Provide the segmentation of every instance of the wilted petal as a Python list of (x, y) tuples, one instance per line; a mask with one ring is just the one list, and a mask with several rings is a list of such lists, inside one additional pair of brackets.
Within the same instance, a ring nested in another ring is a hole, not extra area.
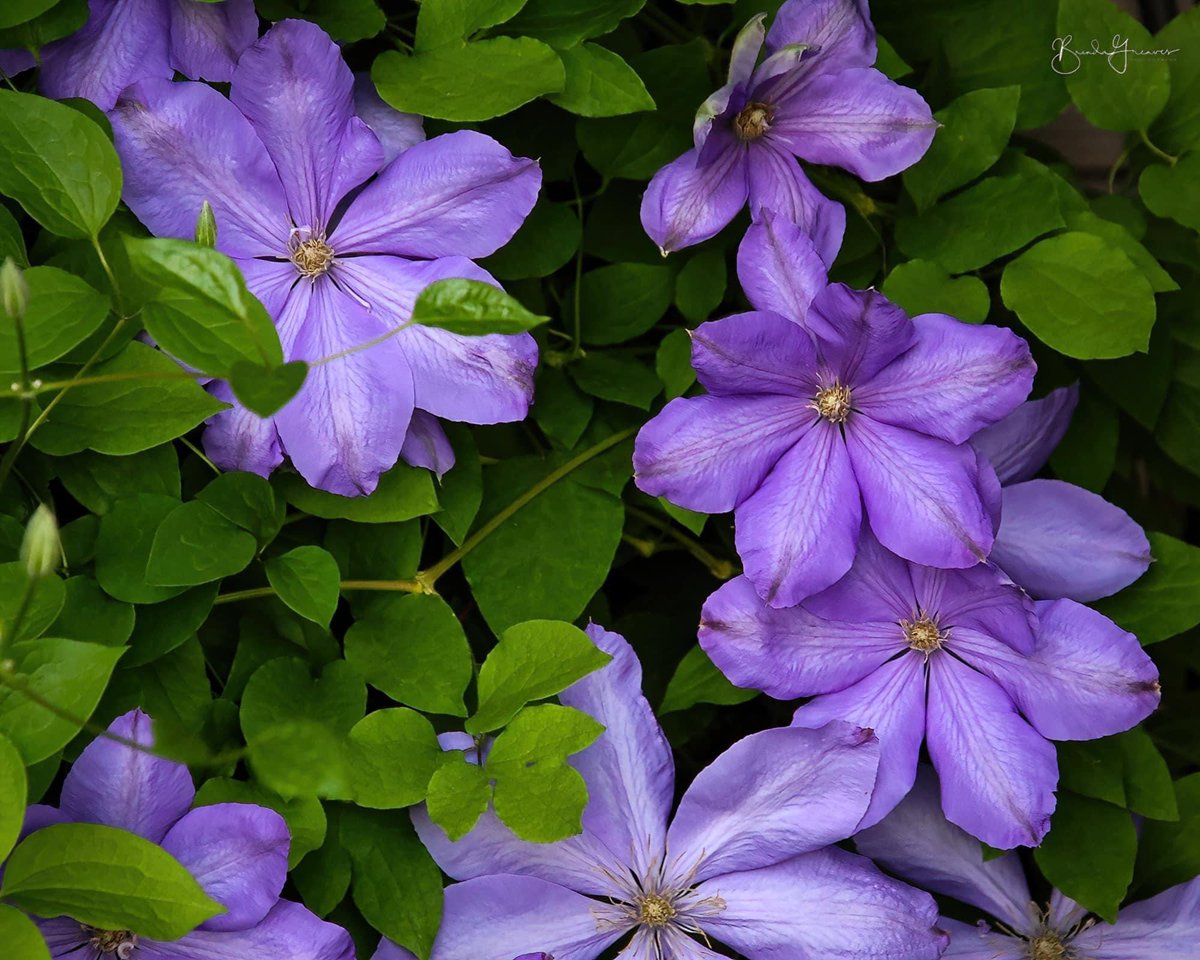
[[(67, 773), (61, 793), (60, 808), (71, 820), (112, 826), (135, 833), (158, 844), (174, 824), (187, 812), (196, 793), (186, 765), (167, 760), (100, 736), (86, 747)], [(135, 709), (114, 720), (107, 729), (110, 733), (147, 747), (154, 743), (151, 717)]]
[(851, 835), (867, 808), (880, 757), (878, 742), (870, 733), (850, 724), (834, 722), (817, 729), (787, 728), (765, 730), (739, 740), (697, 775), (681, 799), (667, 841), (668, 875), (692, 883), (742, 870), (751, 870), (829, 845)]
[(424, 140), (423, 118), (417, 115), (400, 112), (382, 100), (369, 73), (355, 73), (353, 94), (356, 114), (373, 130), (384, 151), (384, 162), (389, 163), (405, 150)]
[(719, 896), (726, 908), (711, 917), (700, 915), (696, 919), (707, 934), (752, 960), (789, 957), (834, 960), (934, 960), (941, 955), (948, 938), (937, 927), (937, 907), (930, 895), (887, 877), (865, 858), (834, 848), (804, 854), (761, 869), (718, 876), (700, 885), (692, 896), (696, 901)]
[(170, 60), (173, 68), (191, 79), (218, 82), (230, 81), (240, 54), (258, 38), (258, 19), (252, 0), (224, 0), (218, 3), (198, 3), (193, 0), (169, 0), (170, 18)]
[(1003, 419), (976, 434), (971, 441), (990, 461), (1002, 483), (1007, 484), (1030, 479), (1040, 470), (1067, 431), (1079, 394), (1078, 384), (1053, 390), (1043, 398), (1023, 403)]
[(840, 248), (845, 228), (845, 210), (842, 205), (828, 199), (814, 187), (791, 154), (771, 143), (769, 136), (749, 147), (746, 162), (746, 174), (751, 215), (756, 221), (768, 212), (791, 221), (811, 237), (815, 248), (824, 263), (831, 267)]
[(738, 279), (752, 305), (758, 310), (772, 312), (806, 327), (809, 304), (827, 284), (826, 267), (807, 233), (792, 222), (767, 211), (747, 231), (738, 249), (737, 258)]
[(1069, 599), (1037, 602), (1036, 607), (1039, 623), (1036, 648), (1027, 657), (980, 637), (966, 637), (954, 642), (955, 651), (1002, 686), (1041, 736), (1057, 740), (1085, 740), (1111, 735), (1131, 728), (1155, 710), (1160, 698), (1157, 669), (1135, 638), (1100, 613)]
[(1001, 523), (990, 559), (1035, 597), (1049, 599), (1064, 597), (1085, 602), (1111, 595), (1137, 580), (1147, 569), (1151, 561), (1150, 546), (1142, 528), (1121, 509), (1085, 489), (1057, 480), (1035, 479), (1004, 487)]
[(354, 942), (343, 928), (320, 919), (300, 904), (280, 899), (261, 922), (246, 930), (231, 932), (196, 930), (179, 940), (171, 942), (153, 942), (141, 941), (134, 955), (135, 960), (263, 960), (355, 960)]
[(693, 148), (656, 172), (643, 196), (640, 211), (642, 227), (664, 254), (697, 244), (714, 236), (732, 220), (747, 202), (747, 148), (727, 132), (715, 128), (709, 135), (709, 142), (720, 145), (720, 149), (706, 146), (705, 154), (715, 154), (705, 163), (700, 163), (700, 151)]
[(1150, 899), (1136, 903), (1121, 910), (1115, 926), (1100, 922), (1076, 936), (1072, 944), (1084, 955), (1095, 960), (1191, 960), (1196, 955), (1196, 945), (1200, 940), (1200, 877), (1189, 882), (1174, 887)]
[(1020, 717), (1008, 695), (996, 683), (944, 653), (931, 657), (926, 738), (930, 755), (941, 782), (942, 807), (948, 819), (991, 846), (1005, 850), (1020, 845), (1037, 846), (1048, 830), (1058, 778), (1055, 748)]
[(466, 129), (413, 144), (382, 170), (379, 176), (354, 199), (333, 234), (332, 244), (339, 253), (380, 253), (424, 259), (453, 256), (486, 257), (509, 241), (532, 209), (540, 189), (541, 173), (536, 161), (514, 156), (495, 139)]
[(732, 46), (728, 76), (729, 83), (736, 84), (747, 82), (752, 74), (765, 38), (766, 31), (764, 25), (765, 14), (759, 14), (748, 21), (738, 34)]
[(455, 456), (453, 448), (437, 418), (423, 410), (415, 409), (401, 450), (401, 458), (411, 465), (431, 470), (439, 479), (454, 466)]
[(816, 332), (821, 353), (831, 371), (844, 384), (853, 388), (867, 384), (916, 341), (916, 329), (906, 313), (875, 290), (856, 290), (837, 282), (826, 287), (812, 301), (809, 315), (811, 328)]
[(986, 911), (1020, 933), (1029, 933), (1034, 929), (1036, 918), (1031, 904), (1032, 900), (1019, 856), (1013, 852), (985, 861), (979, 841), (948, 821), (942, 811), (937, 779), (930, 767), (922, 765), (912, 790), (884, 820), (854, 836), (857, 850), (898, 876), (933, 892), (950, 896)]
[(1023, 401), (1031, 388), (1035, 367), (1027, 342), (1003, 327), (969, 325), (942, 314), (926, 314), (912, 318), (916, 336), (913, 346), (852, 394), (855, 408), (881, 421), (940, 438), (959, 445), (981, 429), (1007, 415)]
[(805, 44), (812, 50), (815, 63), (822, 72), (851, 67), (870, 67), (876, 60), (875, 30), (870, 18), (867, 0), (803, 0), (783, 4), (774, 19), (767, 37), (768, 49), (773, 52), (791, 44)]

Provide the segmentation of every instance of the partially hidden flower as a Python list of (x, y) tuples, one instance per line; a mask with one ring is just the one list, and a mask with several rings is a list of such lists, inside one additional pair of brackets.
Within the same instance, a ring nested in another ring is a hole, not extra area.
[[(181, 939), (168, 942), (148, 940), (128, 931), (93, 929), (67, 917), (37, 920), (53, 959), (85, 957), (89, 960), (244, 960), (261, 957), (276, 960), (354, 960), (353, 942), (342, 928), (319, 919), (302, 905), (279, 898), (288, 870), (289, 833), (283, 818), (275, 811), (251, 804), (224, 803), (192, 808), (195, 792), (187, 767), (101, 736), (84, 749), (64, 779), (59, 807), (32, 805), (26, 815), (25, 832), (64, 822), (96, 823), (130, 831), (162, 847), (187, 869), (209, 896), (227, 908)], [(107, 732), (149, 748), (154, 742), (151, 718), (137, 709), (114, 720)]]
[[(272, 418), (263, 419), (237, 406), (212, 418), (204, 437), (206, 452), (220, 467), (268, 474), (287, 457), (311, 485), (342, 495), (369, 494), (398, 458), (444, 473), (454, 456), (437, 418), (483, 424), (521, 420), (531, 401), (537, 346), (530, 335), (465, 337), (407, 324), (417, 295), (434, 280), (455, 277), (496, 282), (468, 258), (486, 256), (508, 241), (533, 206), (541, 184), (537, 162), (515, 157), (495, 140), (470, 130), (413, 143), (388, 162), (381, 138), (356, 114), (354, 80), (332, 39), (310, 22), (287, 20), (276, 25), (242, 56), (232, 80), (229, 100), (207, 85), (145, 80), (126, 90), (110, 117), (125, 171), (124, 199), (156, 235), (191, 238), (203, 201), (212, 203), (218, 230), (217, 248), (236, 260), (252, 290), (275, 320), (286, 358), (312, 364), (301, 392)], [(385, 142), (395, 145), (396, 135), (373, 119)], [(233, 401), (224, 383), (210, 387), (222, 400)]]
[(1128, 730), (1149, 715), (1159, 703), (1158, 672), (1136, 638), (1096, 611), (1068, 599), (1034, 602), (991, 563), (963, 570), (944, 570), (903, 561), (864, 533), (853, 567), (837, 584), (791, 609), (775, 609), (762, 602), (745, 577), (727, 582), (707, 600), (701, 616), (700, 642), (715, 664), (738, 686), (757, 688), (778, 699), (815, 697), (796, 711), (793, 724), (812, 728), (840, 718), (874, 730), (882, 745), (879, 776), (864, 826), (879, 822), (912, 788), (923, 741), (940, 777), (943, 809), (951, 821), (997, 849), (1038, 844), (1049, 828), (1059, 770), (1052, 740), (1089, 740)]
[(1200, 877), (1154, 896), (1121, 909), (1114, 924), (1088, 917), (1087, 911), (1056, 889), (1043, 909), (1034, 902), (1018, 855), (1010, 853), (985, 861), (979, 842), (944, 819), (937, 800), (938, 787), (932, 771), (923, 767), (912, 792), (884, 821), (855, 836), (857, 849), (900, 877), (984, 911), (994, 920), (971, 925), (942, 916), (938, 925), (950, 932), (951, 942), (945, 956), (957, 960), (1193, 960), (1200, 937)]
[(1095, 493), (1064, 481), (1035, 477), (1066, 432), (1079, 395), (1077, 386), (1058, 388), (1039, 400), (1027, 401), (1002, 420), (973, 436), (972, 445), (990, 461), (1002, 486), (1000, 521), (990, 559), (1033, 596), (1042, 599), (1066, 597), (1085, 603), (1113, 594), (1135, 581), (1150, 567), (1150, 546), (1143, 529), (1124, 512)]
[[(811, 235), (824, 262), (832, 265), (845, 227), (845, 209), (821, 195), (794, 159), (845, 168), (866, 181), (876, 181), (895, 174), (916, 163), (929, 147), (937, 126), (925, 101), (912, 89), (898, 85), (873, 68), (877, 44), (865, 0), (786, 0), (766, 33), (761, 15), (743, 29), (733, 45), (727, 83), (700, 107), (694, 127), (694, 147), (655, 174), (642, 201), (642, 226), (665, 254), (716, 235), (749, 202), (753, 218), (767, 209), (794, 222)], [(766, 58), (758, 63), (764, 45)]]
[[(641, 667), (631, 647), (619, 636), (592, 625), (588, 633), (614, 660), (564, 691), (560, 700), (591, 715), (606, 727), (596, 743), (571, 760), (588, 785), (581, 835), (554, 844), (520, 841), (489, 811), (466, 837), (452, 843), (419, 807), (412, 815), (417, 832), (441, 868), (458, 882), (446, 888), (443, 922), (432, 951), (433, 960), (508, 960), (529, 952), (546, 952), (561, 960), (591, 960), (627, 937), (626, 957), (710, 960), (709, 942), (720, 942), (750, 960), (789, 956), (868, 956), (904, 960), (939, 957), (945, 938), (932, 924), (936, 911), (927, 895), (886, 878), (866, 860), (829, 845), (852, 833), (868, 804), (879, 751), (871, 733), (840, 722), (817, 729), (776, 729), (754, 734), (736, 743), (696, 777), (671, 817), (675, 770), (669, 745), (641, 690)], [(399, 960), (406, 954), (385, 942), (376, 960)]]
[(820, 259), (801, 229), (779, 217), (750, 227), (738, 254), (738, 276), (755, 310), (701, 325), (692, 333), (692, 363), (708, 395), (672, 400), (638, 435), (634, 455), (635, 479), (642, 491), (707, 514), (734, 510), (737, 547), (748, 578), (771, 605), (789, 606), (832, 584), (851, 567), (864, 513), (875, 536), (891, 550), (915, 562), (942, 567), (965, 568), (986, 559), (993, 542), (994, 475), (966, 440), (1010, 412), (1029, 394), (1035, 368), (1026, 342), (1006, 328), (968, 325), (940, 313), (911, 318), (874, 290), (856, 291), (838, 283), (827, 287)]
[(223, 0), (214, 3), (201, 0), (89, 0), (89, 16), (81, 30), (45, 46), (36, 59), (30, 52), (19, 50), (0, 51), (0, 68), (11, 75), (40, 64), (39, 89), (46, 96), (57, 99), (80, 97), (90, 100), (103, 110), (111, 109), (124, 88), (135, 81), (151, 78), (171, 79), (176, 71), (194, 80), (230, 81), (239, 55), (258, 38), (258, 19), (252, 0)]

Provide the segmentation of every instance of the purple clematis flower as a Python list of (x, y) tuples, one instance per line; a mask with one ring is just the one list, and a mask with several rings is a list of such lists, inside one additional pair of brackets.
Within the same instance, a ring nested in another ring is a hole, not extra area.
[(1033, 903), (1019, 857), (1011, 853), (985, 862), (979, 843), (944, 819), (938, 804), (936, 779), (928, 768), (923, 767), (913, 791), (885, 820), (854, 838), (859, 850), (902, 878), (985, 911), (998, 922), (994, 928), (982, 919), (975, 927), (943, 916), (938, 924), (951, 932), (951, 943), (944, 957), (959, 960), (1193, 960), (1200, 937), (1200, 878), (1174, 887), (1150, 899), (1122, 908), (1114, 924), (1087, 918), (1087, 911), (1055, 889), (1045, 910)]
[(1024, 403), (1007, 417), (972, 437), (972, 445), (990, 461), (1003, 487), (1000, 523), (990, 558), (1034, 597), (1048, 599), (1066, 597), (1086, 603), (1107, 596), (1133, 583), (1149, 568), (1151, 550), (1143, 530), (1124, 511), (1088, 490), (1054, 479), (1033, 479), (1067, 430), (1078, 399), (1077, 386), (1057, 389), (1041, 399)]
[(966, 325), (944, 314), (926, 314), (912, 319), (876, 291), (855, 291), (841, 284), (825, 287), (819, 256), (797, 226), (776, 218), (751, 226), (739, 250), (738, 274), (755, 311), (700, 325), (692, 334), (692, 362), (708, 395), (672, 400), (638, 435), (634, 455), (635, 479), (641, 490), (703, 513), (735, 511), (737, 548), (750, 581), (772, 606), (790, 606), (831, 585), (850, 568), (865, 511), (875, 537), (906, 559), (934, 566), (963, 568), (985, 560), (994, 540), (988, 500), (995, 494), (995, 477), (965, 440), (1013, 410), (1029, 393), (1035, 368), (1026, 342), (1005, 328)]
[[(631, 933), (622, 957), (715, 960), (709, 938), (752, 960), (783, 956), (864, 957), (897, 960), (938, 957), (946, 940), (932, 924), (935, 913), (926, 894), (884, 878), (867, 860), (828, 846), (853, 832), (868, 804), (879, 753), (874, 736), (848, 724), (834, 723), (815, 730), (775, 728), (740, 740), (696, 777), (670, 818), (675, 769), (668, 744), (642, 693), (640, 664), (625, 639), (592, 625), (587, 632), (614, 660), (562, 693), (561, 702), (587, 712), (607, 727), (596, 743), (571, 761), (587, 782), (589, 798), (580, 835), (558, 843), (537, 844), (519, 840), (489, 811), (466, 837), (452, 843), (419, 807), (412, 815), (418, 834), (442, 869), (459, 882), (446, 888), (443, 923), (432, 951), (433, 960), (507, 960), (527, 952), (546, 952), (561, 960), (591, 960)], [(385, 944), (376, 958), (403, 958), (397, 947)]]
[[(794, 222), (811, 235), (824, 262), (831, 265), (841, 242), (846, 217), (842, 206), (825, 198), (810, 182), (794, 159), (842, 167), (871, 182), (891, 176), (914, 164), (928, 150), (937, 126), (925, 101), (913, 90), (896, 84), (872, 67), (876, 57), (875, 35), (865, 0), (786, 0), (766, 34), (761, 15), (741, 30), (732, 50), (727, 84), (711, 96), (696, 113), (693, 148), (655, 174), (642, 201), (641, 218), (644, 229), (665, 254), (710, 238), (726, 226), (748, 201), (754, 219), (767, 209)], [(767, 58), (756, 66), (765, 39)]]
[[(210, 3), (199, 0), (89, 0), (89, 18), (76, 33), (48, 44), (40, 53), (39, 91), (55, 99), (81, 97), (93, 101), (101, 110), (111, 110), (123, 88), (136, 81), (151, 78), (171, 79), (177, 71), (190, 78), (221, 82), (230, 80), (240, 54), (258, 38), (258, 22), (253, 0), (224, 0)], [(33, 55), (26, 50), (0, 50), (0, 67), (8, 76), (38, 65)]]
[[(299, 904), (279, 899), (287, 872), (290, 837), (284, 819), (274, 811), (251, 804), (225, 803), (190, 809), (195, 792), (187, 766), (144, 753), (111, 739), (97, 738), (81, 753), (64, 780), (59, 808), (35, 805), (27, 811), (26, 833), (61, 821), (95, 823), (127, 830), (161, 846), (187, 868), (208, 894), (227, 909), (181, 939), (168, 942), (149, 941), (126, 931), (97, 930), (65, 917), (37, 921), (53, 957), (92, 960), (243, 960), (260, 957), (276, 960), (354, 960), (353, 942), (343, 929), (320, 919)], [(152, 720), (138, 709), (115, 719), (108, 732), (146, 746), (153, 746)]]
[[(481, 424), (522, 420), (530, 403), (538, 349), (530, 335), (462, 337), (431, 328), (405, 327), (417, 295), (430, 283), (449, 276), (496, 282), (468, 258), (488, 255), (509, 240), (533, 206), (541, 184), (537, 162), (515, 157), (490, 137), (464, 130), (411, 145), (387, 164), (379, 138), (355, 113), (354, 80), (332, 39), (311, 23), (289, 20), (276, 25), (239, 60), (228, 100), (206, 85), (147, 80), (126, 89), (111, 116), (116, 144), (126, 172), (124, 198), (136, 215), (158, 236), (190, 237), (203, 200), (212, 202), (218, 226), (218, 248), (236, 260), (250, 287), (276, 321), (286, 358), (313, 363), (301, 392), (272, 418), (262, 419), (237, 406), (212, 418), (205, 436), (206, 451), (219, 466), (267, 475), (287, 457), (311, 485), (342, 495), (368, 494), (399, 458), (443, 472), (453, 454), (436, 417)], [(233, 400), (227, 385), (212, 388), (221, 399)]]
[(775, 609), (763, 603), (744, 576), (726, 583), (707, 600), (701, 616), (700, 643), (721, 671), (738, 686), (757, 688), (778, 699), (815, 697), (797, 710), (792, 724), (812, 728), (840, 718), (875, 730), (882, 744), (879, 776), (864, 826), (879, 822), (911, 789), (923, 740), (942, 780), (942, 804), (950, 820), (997, 849), (1038, 844), (1048, 829), (1058, 775), (1056, 752), (1049, 740), (1088, 740), (1128, 730), (1150, 714), (1159, 702), (1158, 672), (1133, 636), (1096, 611), (1069, 600), (1034, 602), (990, 563), (965, 570), (945, 570), (904, 562), (864, 533), (853, 568), (837, 584), (792, 609)]

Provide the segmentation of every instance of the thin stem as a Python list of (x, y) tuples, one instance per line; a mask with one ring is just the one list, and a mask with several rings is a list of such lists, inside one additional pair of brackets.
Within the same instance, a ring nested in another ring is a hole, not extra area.
[(1109, 194), (1114, 194), (1115, 180), (1117, 174), (1128, 158), (1133, 149), (1133, 143), (1127, 143), (1123, 150), (1111, 166), (1108, 173), (1107, 182), (1107, 190)]
[(184, 436), (177, 438), (195, 455), (203, 462), (217, 475), (221, 476), (221, 470), (206, 456), (202, 450)]
[(19, 401), (21, 408), (17, 432), (0, 462), (0, 492), (4, 489), (17, 457), (24, 444), (30, 429), (30, 419), (32, 407), (32, 397), (30, 391), (27, 346), (24, 328), (23, 309), (19, 306), (11, 317), (14, 327), (17, 349), (19, 377)]
[(1160, 148), (1149, 139), (1147, 131), (1144, 128), (1138, 131), (1141, 140), (1149, 150), (1161, 159), (1167, 162), (1170, 166), (1174, 166), (1178, 161), (1178, 157), (1171, 155)]
[[(581, 342), (581, 284), (583, 261), (583, 240), (581, 231), (579, 245), (576, 255), (574, 275), (573, 300), (573, 322), (572, 355), (577, 358), (582, 355)], [(582, 232), (583, 216), (583, 200), (581, 196), (576, 176), (572, 172), (572, 185), (574, 190), (577, 214)]]
[(636, 507), (626, 505), (626, 514), (660, 530), (673, 539), (698, 560), (705, 565), (713, 576), (722, 580), (729, 580), (738, 573), (738, 568), (733, 562), (716, 556), (703, 547), (697, 540), (679, 530), (671, 523), (649, 512)]
[[(417, 593), (433, 592), (423, 584), (415, 580), (344, 580), (339, 583), (339, 589), (343, 591), (350, 590), (381, 591)], [(214, 604), (222, 604), (269, 597), (277, 595), (275, 589), (269, 585), (221, 594), (215, 598)]]
[(92, 245), (102, 268), (107, 277), (113, 292), (114, 298), (120, 307), (121, 296), (119, 284), (102, 248), (102, 246), (97, 235), (93, 235), (91, 238)]

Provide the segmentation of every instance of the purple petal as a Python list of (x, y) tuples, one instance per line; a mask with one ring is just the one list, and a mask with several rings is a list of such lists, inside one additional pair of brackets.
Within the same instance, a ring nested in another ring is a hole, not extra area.
[(759, 220), (768, 211), (794, 223), (812, 239), (815, 248), (824, 263), (831, 267), (840, 248), (845, 228), (845, 210), (842, 205), (828, 199), (814, 187), (791, 154), (763, 139), (749, 148), (746, 163), (746, 174), (752, 219)]
[(337, 202), (377, 171), (383, 165), (383, 149), (369, 127), (354, 115), (353, 77), (336, 44), (317, 25), (297, 19), (280, 21), (241, 56), (231, 82), (230, 99), (253, 126), (278, 171), (295, 226), (323, 235)]
[(1020, 845), (1037, 846), (1048, 830), (1058, 778), (1055, 748), (1020, 717), (1009, 697), (996, 683), (946, 654), (931, 656), (926, 739), (930, 755), (941, 782), (942, 806), (948, 820), (997, 849), (1008, 849)]
[(145, 80), (128, 88), (109, 117), (124, 174), (123, 199), (152, 234), (191, 239), (204, 200), (211, 202), (218, 227), (218, 248), (233, 257), (286, 256), (289, 227), (286, 204), (277, 172), (247, 121), (228, 100), (206, 84)]
[[(394, 335), (344, 356), (311, 365), (300, 392), (274, 417), (277, 428), (291, 462), (311, 486), (345, 496), (367, 495), (374, 490), (380, 476), (397, 462), (414, 406), (412, 374)], [(340, 290), (326, 277), (310, 283), (308, 311), (294, 345), (293, 359), (321, 361), (384, 336), (390, 327)]]
[(915, 590), (918, 609), (936, 617), (940, 627), (949, 632), (952, 639), (968, 630), (1000, 641), (1022, 654), (1031, 653), (1035, 647), (1036, 618), (1032, 601), (1000, 571), (990, 564), (982, 564), (962, 570), (946, 570), (913, 564), (910, 570)]
[(910, 565), (880, 545), (867, 529), (861, 535), (854, 563), (849, 572), (833, 586), (805, 602), (806, 608), (826, 620), (844, 620), (859, 624), (882, 625), (895, 629), (897, 645), (903, 643), (898, 621), (910, 618), (919, 605), (912, 581)]
[(290, 836), (285, 820), (273, 810), (249, 804), (223, 803), (198, 808), (185, 815), (167, 834), (162, 843), (163, 848), (183, 864), (209, 895), (226, 908), (226, 912), (205, 922), (202, 929), (217, 931), (244, 931), (262, 921), (278, 900), (287, 876)]
[(584, 826), (618, 856), (631, 855), (630, 865), (638, 876), (645, 876), (661, 858), (665, 843), (667, 821), (674, 795), (674, 762), (668, 743), (642, 691), (642, 668), (633, 650), (623, 637), (590, 623), (586, 631), (597, 647), (613, 656), (605, 667), (578, 681), (560, 694), (560, 701), (591, 716), (606, 728), (597, 741), (570, 761), (587, 783), (589, 800), (584, 815)]
[(1057, 889), (1052, 889), (1045, 923), (1052, 929), (1065, 932), (1070, 930), (1086, 918), (1089, 911), (1084, 907)]
[(1040, 470), (1067, 431), (1079, 394), (1078, 384), (1050, 391), (1045, 398), (1025, 402), (1000, 421), (982, 430), (972, 438), (972, 442), (990, 461), (1002, 483), (1007, 484), (1030, 479)]
[(423, 259), (453, 256), (484, 257), (508, 242), (534, 206), (541, 184), (541, 171), (535, 160), (516, 157), (494, 139), (473, 131), (458, 131), (412, 145), (384, 168), (378, 177), (353, 200), (332, 236), (335, 249), (342, 253), (381, 253)]
[(979, 841), (947, 821), (942, 811), (937, 779), (930, 767), (921, 765), (913, 788), (896, 809), (878, 824), (857, 834), (854, 841), (858, 850), (898, 876), (933, 892), (950, 896), (986, 911), (1020, 933), (1032, 933), (1038, 919), (1031, 906), (1031, 897), (1019, 856), (1010, 853), (985, 862)]
[(437, 418), (423, 410), (414, 409), (400, 454), (402, 460), (411, 465), (431, 470), (439, 479), (454, 466), (455, 456), (453, 448)]
[(592, 960), (633, 925), (614, 906), (582, 896), (558, 884), (535, 878), (502, 874), (474, 879), (447, 886), (442, 924), (430, 960), (508, 960), (532, 952), (548, 952), (557, 960)]
[(698, 912), (697, 921), (706, 933), (749, 958), (854, 958), (858, 960), (934, 960), (941, 955), (948, 939), (937, 927), (937, 906), (929, 895), (883, 875), (868, 859), (831, 847), (760, 869), (723, 875), (700, 885), (692, 896), (697, 900), (719, 897), (726, 907), (710, 917)]
[(747, 148), (721, 128), (713, 128), (706, 142), (706, 163), (701, 163), (699, 150), (693, 148), (656, 172), (641, 201), (640, 216), (643, 229), (664, 254), (697, 244), (716, 235), (737, 215), (747, 201)]
[(1102, 614), (1069, 599), (1037, 602), (1039, 625), (1036, 647), (1030, 656), (1022, 656), (1002, 645), (979, 638), (962, 638), (953, 645), (970, 664), (997, 681), (1042, 736), (1058, 740), (1085, 740), (1111, 735), (1131, 728), (1155, 710), (1159, 702), (1158, 670), (1132, 634), (1124, 631)]
[(817, 356), (810, 336), (794, 323), (775, 313), (748, 312), (701, 324), (692, 334), (692, 364), (700, 381), (711, 394), (722, 396), (741, 396), (755, 394), (777, 394), (812, 399), (818, 388)]
[(229, 385), (221, 380), (208, 385), (208, 393), (232, 406), (207, 420), (202, 439), (205, 454), (224, 471), (245, 471), (267, 478), (284, 460), (282, 444), (273, 417), (262, 417), (240, 405)]
[(1115, 926), (1100, 922), (1077, 935), (1072, 943), (1080, 953), (1095, 960), (1142, 960), (1190, 960), (1195, 956), (1197, 943), (1200, 939), (1200, 878), (1174, 887), (1150, 899), (1136, 903), (1121, 910)]
[(911, 561), (937, 567), (967, 568), (985, 559), (994, 540), (991, 519), (981, 496), (979, 467), (970, 446), (959, 446), (852, 414), (845, 433), (847, 447), (875, 537), (888, 549)]
[(193, 0), (169, 0), (170, 18), (170, 60), (173, 68), (191, 79), (224, 82), (231, 79), (239, 57), (258, 38), (258, 19), (252, 0), (227, 0), (217, 3), (198, 3)]
[(768, 50), (775, 51), (790, 44), (806, 44), (815, 52), (815, 60), (821, 70), (839, 69), (849, 67), (869, 67), (875, 62), (876, 54), (875, 32), (870, 17), (867, 0), (792, 0), (781, 5), (767, 36)]
[[(127, 830), (156, 843), (160, 843), (169, 830), (188, 810), (196, 793), (186, 765), (166, 760), (100, 736), (84, 749), (67, 774), (62, 787), (60, 810), (71, 820), (105, 825)], [(145, 746), (153, 746), (152, 719), (138, 709), (115, 719), (107, 728), (110, 733)]]
[(370, 960), (416, 960), (415, 955), (403, 947), (383, 937)]
[(422, 117), (401, 112), (382, 101), (368, 72), (355, 74), (353, 95), (356, 114), (372, 129), (384, 150), (384, 162), (389, 163), (405, 150), (414, 145), (425, 140)]
[(752, 305), (758, 310), (772, 312), (805, 326), (809, 305), (827, 284), (826, 268), (809, 235), (791, 221), (777, 217), (768, 211), (748, 229), (738, 249), (737, 270), (739, 281)]
[(965, 324), (943, 314), (926, 314), (912, 318), (917, 338), (912, 347), (852, 394), (855, 408), (881, 421), (940, 438), (956, 444), (965, 442), (976, 432), (1014, 410), (1029, 393), (1036, 368), (1026, 342), (1006, 328)]
[(851, 835), (868, 806), (879, 760), (879, 744), (868, 732), (839, 721), (817, 729), (787, 728), (765, 730), (738, 741), (698, 774), (682, 797), (668, 833), (668, 875), (692, 883), (736, 871), (756, 869), (834, 843)]
[(992, 930), (984, 921), (971, 925), (945, 917), (939, 917), (938, 925), (950, 935), (950, 944), (943, 956), (943, 960), (1029, 960), (1028, 941)]
[(990, 558), (1035, 597), (1048, 599), (1066, 597), (1083, 602), (1109, 596), (1137, 580), (1148, 568), (1151, 561), (1150, 546), (1142, 528), (1119, 508), (1087, 490), (1058, 480), (1035, 479), (1003, 488), (1002, 520)]
[(817, 332), (820, 350), (830, 370), (843, 383), (853, 388), (868, 385), (879, 373), (916, 342), (917, 334), (915, 327), (905, 312), (874, 290), (858, 291), (839, 283), (829, 285), (813, 299), (809, 314), (809, 327)]
[(0, 50), (0, 70), (6, 77), (13, 77), (27, 70), (37, 66), (37, 60), (29, 50), (21, 49)]
[(757, 490), (772, 467), (796, 440), (799, 431), (812, 413), (803, 399), (775, 396), (716, 397), (711, 395), (671, 400), (638, 434), (633, 455), (636, 484), (641, 490), (654, 496), (664, 496), (678, 505), (708, 513), (728, 512)]
[(247, 930), (228, 932), (199, 929), (174, 942), (140, 942), (133, 956), (138, 960), (259, 960), (355, 960), (354, 944), (348, 933), (339, 926), (323, 921), (299, 904), (280, 899), (261, 922)]
[(699, 634), (700, 643), (715, 665), (737, 686), (758, 689), (777, 699), (791, 699), (845, 689), (876, 669), (900, 649), (900, 632), (895, 622), (882, 624), (826, 620), (816, 617), (803, 606), (776, 609), (763, 602), (747, 578), (739, 576), (723, 585), (707, 599), (702, 610)]
[(70, 957), (77, 957), (87, 941), (80, 923), (68, 917), (58, 917), (47, 919), (38, 918), (34, 920), (54, 960)]
[(810, 426), (772, 468), (757, 490), (737, 506), (735, 540), (745, 573), (765, 600), (774, 607), (791, 606), (835, 583), (852, 565), (862, 524), (862, 508), (845, 443), (836, 425), (820, 420)]
[(869, 826), (887, 815), (907, 793), (913, 784), (921, 745), (925, 734), (925, 663), (923, 657), (912, 652), (907, 653), (883, 665), (854, 685), (840, 691), (817, 697), (797, 710), (792, 722), (794, 726), (814, 727), (840, 718), (873, 731), (880, 742), (880, 760), (878, 774), (870, 804), (859, 826)]

